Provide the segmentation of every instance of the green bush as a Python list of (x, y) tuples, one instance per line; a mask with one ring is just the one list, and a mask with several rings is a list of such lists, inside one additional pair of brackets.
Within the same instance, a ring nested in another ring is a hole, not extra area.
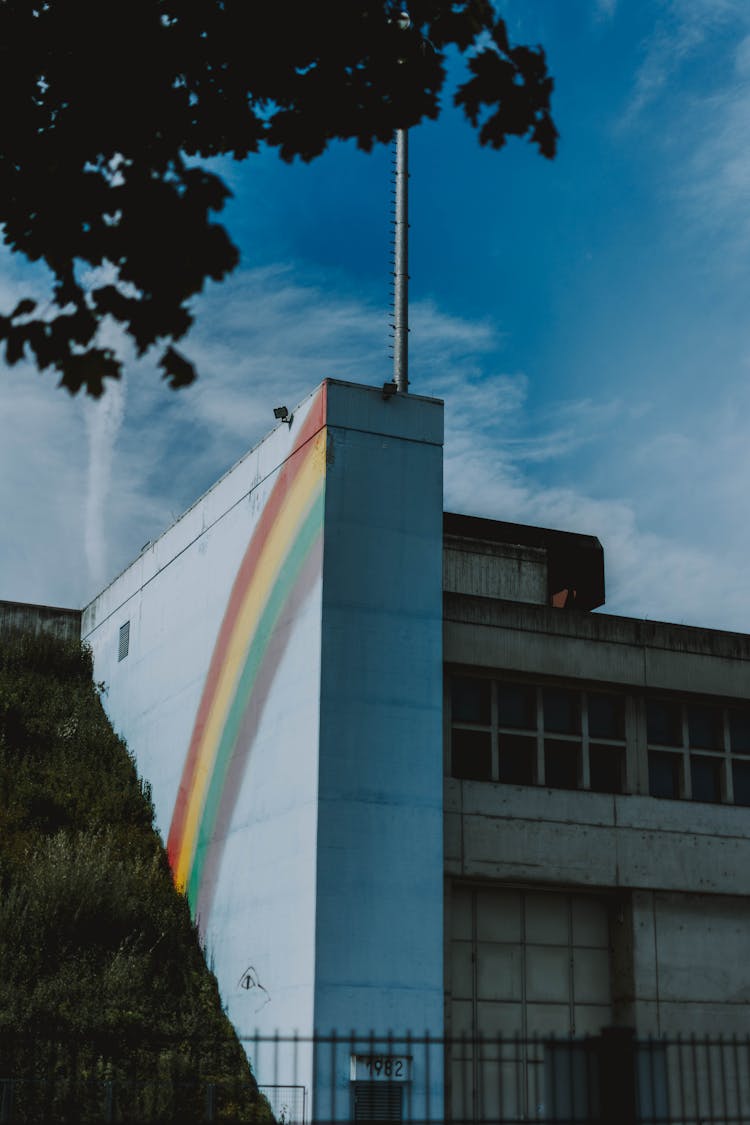
[(102, 1120), (102, 1096), (110, 1099), (108, 1112), (114, 1120), (200, 1121), (205, 1107), (195, 1085), (217, 1084), (217, 1120), (247, 1121), (271, 1118), (266, 1101), (259, 1095), (245, 1053), (223, 1011), (215, 979), (206, 966), (185, 900), (174, 889), (161, 840), (154, 829), (150, 790), (138, 778), (132, 758), (107, 721), (93, 680), (90, 653), (76, 644), (18, 633), (0, 638), (0, 1079), (14, 1078), (13, 1120)]

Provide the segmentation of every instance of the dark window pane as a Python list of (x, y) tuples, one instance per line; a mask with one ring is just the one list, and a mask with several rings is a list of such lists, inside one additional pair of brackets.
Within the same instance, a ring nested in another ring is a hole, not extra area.
[(678, 746), (682, 745), (681, 711), (680, 705), (662, 700), (647, 700), (647, 720), (648, 742), (656, 744)]
[(648, 754), (649, 768), (649, 791), (652, 796), (666, 798), (677, 798), (679, 794), (679, 773), (680, 757), (675, 754), (663, 753), (652, 751)]
[(534, 766), (536, 754), (536, 739), (522, 736), (500, 734), (499, 739), (499, 772), (500, 780), (511, 784), (528, 785), (534, 784)]
[(530, 685), (507, 683), (500, 683), (498, 690), (499, 726), (519, 729), (536, 729), (536, 690), (534, 686)]
[(456, 778), (466, 779), (491, 780), (491, 736), (488, 732), (454, 729), (452, 733), (452, 775)]
[(730, 737), (731, 750), (736, 753), (750, 753), (750, 709), (735, 708), (730, 710), (729, 715)]
[(579, 771), (580, 743), (549, 739), (545, 739), (544, 745), (545, 761), (545, 784), (551, 788), (573, 789), (577, 788), (579, 783)]
[(736, 804), (746, 806), (750, 805), (750, 762), (739, 761), (733, 763), (734, 800)]
[(691, 762), (692, 799), (696, 801), (715, 803), (721, 801), (720, 763), (717, 759), (693, 755)]
[(580, 714), (579, 693), (570, 691), (550, 688), (543, 691), (544, 720), (544, 730), (549, 731), (574, 734), (580, 732)]
[(624, 769), (625, 761), (624, 750), (615, 747), (590, 744), (589, 750), (590, 784), (592, 790), (596, 792), (609, 793), (622, 793), (624, 788)]
[(590, 694), (588, 698), (589, 733), (593, 737), (619, 739), (624, 737), (624, 698), (614, 695)]
[(452, 690), (452, 721), (457, 722), (465, 722), (489, 725), (491, 720), (490, 689), (491, 684), (489, 680), (461, 677), (454, 677), (451, 682)]
[(722, 717), (719, 709), (714, 707), (702, 705), (688, 705), (688, 720), (689, 742), (691, 747), (719, 750), (723, 749)]

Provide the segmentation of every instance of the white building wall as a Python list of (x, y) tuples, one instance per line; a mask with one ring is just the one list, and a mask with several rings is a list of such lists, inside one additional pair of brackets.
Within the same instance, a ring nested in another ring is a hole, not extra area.
[[(378, 390), (328, 381), (206, 494), (84, 611), (82, 634), (94, 653), (95, 678), (106, 682), (105, 707), (153, 789), (157, 825), (166, 842), (178, 886), (186, 890), (231, 1019), (242, 1036), (329, 1031), (442, 1033), (443, 948), (442, 943), (442, 403), (409, 395), (386, 401)], [(337, 1094), (336, 1117), (350, 1113), (350, 1051), (314, 1056), (309, 1046), (261, 1052), (249, 1041), (260, 1082), (299, 1083)], [(425, 1095), (424, 1054), (411, 1073), (410, 1110), (419, 1117)], [(438, 1048), (431, 1058), (431, 1112), (442, 1107), (442, 1059)], [(129, 627), (128, 654), (118, 660), (120, 628)], [(320, 1096), (312, 1112), (334, 1116)]]
[[(152, 786), (158, 828), (168, 845), (178, 885), (184, 884), (229, 1013), (239, 1033), (312, 1030), (314, 1003), (315, 896), (323, 517), (325, 477), (325, 384), (296, 411), (292, 426), (281, 425), (244, 458), (84, 611), (82, 636), (93, 648), (95, 677), (108, 685), (104, 702), (116, 730), (126, 738), (141, 773)], [(118, 661), (118, 630), (129, 621), (129, 652)]]

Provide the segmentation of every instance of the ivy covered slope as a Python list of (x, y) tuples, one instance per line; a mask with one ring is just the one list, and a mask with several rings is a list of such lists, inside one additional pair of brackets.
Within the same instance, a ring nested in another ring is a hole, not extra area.
[(222, 1010), (215, 979), (207, 969), (185, 900), (174, 890), (162, 844), (153, 826), (153, 811), (147, 786), (140, 782), (124, 744), (115, 736), (100, 703), (88, 652), (52, 637), (0, 636), (0, 1075), (74, 1081), (117, 1080), (120, 1084), (158, 1082), (160, 1090), (190, 1081), (244, 1089), (237, 1115), (243, 1120), (270, 1116), (264, 1099), (260, 1098), (242, 1048)]

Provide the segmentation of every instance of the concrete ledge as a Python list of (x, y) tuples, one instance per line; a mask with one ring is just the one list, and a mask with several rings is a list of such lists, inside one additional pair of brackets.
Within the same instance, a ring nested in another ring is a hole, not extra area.
[(633, 796), (618, 796), (446, 779), (445, 866), (447, 875), (563, 885), (696, 892), (729, 895), (750, 895), (750, 810), (731, 806), (717, 806)]
[(496, 669), (503, 671), (586, 680), (665, 691), (675, 691), (742, 699), (750, 699), (750, 636), (698, 628), (498, 601), (490, 598), (444, 594), (444, 658), (446, 663)]

